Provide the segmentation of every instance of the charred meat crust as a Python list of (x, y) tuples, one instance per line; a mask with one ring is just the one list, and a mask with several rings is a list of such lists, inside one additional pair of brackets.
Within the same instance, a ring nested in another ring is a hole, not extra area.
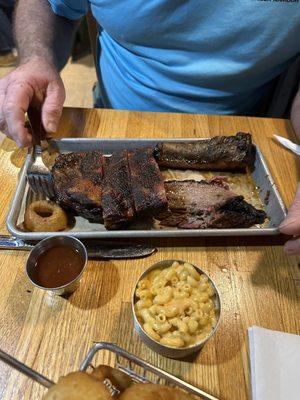
[(101, 198), (103, 170), (103, 154), (99, 151), (91, 152), (77, 152), (58, 155), (52, 168), (52, 175), (54, 184), (55, 200), (66, 209), (73, 211), (77, 214), (93, 222), (102, 222), (102, 213)]
[(187, 180), (185, 181), (169, 181), (165, 182), (166, 193), (169, 204), (168, 210), (157, 217), (163, 226), (167, 226), (176, 227), (184, 229), (227, 228), (247, 228), (256, 224), (263, 223), (266, 217), (266, 213), (262, 210), (258, 210), (244, 200), (243, 196), (237, 195), (229, 189), (227, 184), (222, 184), (221, 180), (199, 181)]
[(154, 154), (159, 166), (170, 168), (206, 170), (229, 170), (244, 169), (248, 167), (252, 169), (255, 157), (255, 152), (250, 133), (239, 132), (234, 136), (218, 136), (203, 140), (187, 142), (164, 142), (158, 143), (154, 150)]
[(152, 216), (167, 208), (167, 200), (162, 176), (157, 163), (153, 156), (153, 148), (144, 148), (146, 149), (132, 151), (128, 152), (128, 161), (130, 172), (131, 188), (132, 196), (136, 213), (139, 216)]
[(153, 216), (167, 207), (167, 201), (162, 177), (158, 166), (153, 156), (153, 149), (147, 148), (130, 151), (126, 150), (115, 153), (109, 158), (103, 156), (99, 150), (87, 153), (73, 153), (58, 155), (52, 170), (55, 192), (55, 200), (65, 208), (74, 211), (79, 215), (93, 222), (104, 222), (107, 229), (116, 229), (127, 226), (136, 216)]
[(134, 207), (131, 193), (130, 178), (130, 173), (128, 163), (128, 150), (114, 153), (111, 157), (106, 159), (104, 166), (104, 174), (102, 196), (103, 217), (105, 226), (108, 229), (115, 229), (127, 226), (135, 216)]

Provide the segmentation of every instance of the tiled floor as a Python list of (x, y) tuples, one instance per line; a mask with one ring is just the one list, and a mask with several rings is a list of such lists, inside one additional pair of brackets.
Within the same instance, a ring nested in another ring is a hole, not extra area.
[[(94, 66), (92, 54), (83, 58), (76, 62), (69, 61), (68, 63), (62, 72), (62, 78), (64, 82), (66, 89), (67, 96), (65, 104), (66, 106), (83, 107), (92, 107), (93, 103), (92, 98), (92, 89), (93, 85), (96, 80), (96, 74)], [(14, 69), (12, 68), (0, 68), (0, 79)]]

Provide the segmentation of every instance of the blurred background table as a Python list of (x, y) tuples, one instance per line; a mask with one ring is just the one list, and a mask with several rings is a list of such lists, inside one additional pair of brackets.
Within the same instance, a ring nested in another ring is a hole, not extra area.
[[(247, 328), (253, 325), (293, 333), (300, 333), (298, 296), (300, 287), (299, 262), (298, 257), (288, 257), (283, 253), (282, 244), (285, 238), (280, 237), (190, 239), (186, 238), (151, 240), (160, 250), (149, 258), (132, 261), (90, 261), (80, 288), (68, 299), (50, 296), (46, 293), (32, 287), (25, 277), (25, 264), (28, 253), (20, 251), (0, 251), (0, 344), (1, 348), (54, 381), (61, 375), (77, 368), (94, 341), (110, 341), (201, 388), (223, 400), (244, 400), (249, 398), (250, 383), (247, 338)], [(222, 302), (222, 314), (220, 326), (215, 336), (196, 357), (183, 361), (174, 361), (162, 357), (149, 350), (139, 339), (133, 328), (130, 303), (133, 286), (142, 271), (152, 263), (171, 258), (186, 260), (201, 267), (212, 277), (219, 289)], [(238, 131), (250, 132), (261, 149), (284, 201), (287, 206), (291, 203), (299, 177), (299, 159), (272, 140), (272, 134), (277, 133), (296, 141), (295, 136), (288, 120), (259, 118), (151, 113), (71, 108), (65, 108), (57, 136), (76, 137), (205, 137), (224, 134), (234, 134)], [(27, 151), (18, 148), (8, 139), (3, 139), (0, 150), (0, 233), (6, 233), (5, 220), (16, 185), (19, 171)], [(0, 399), (40, 399), (45, 389), (0, 363)]]

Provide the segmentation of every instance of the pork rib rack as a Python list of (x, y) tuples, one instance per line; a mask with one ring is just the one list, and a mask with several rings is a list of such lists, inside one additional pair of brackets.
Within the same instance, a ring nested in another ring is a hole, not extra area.
[(55, 199), (58, 203), (66, 209), (74, 211), (79, 215), (93, 222), (102, 222), (102, 203), (101, 205), (102, 189), (103, 167), (104, 157), (100, 151), (93, 151), (91, 152), (77, 152), (65, 154), (60, 154), (56, 159), (52, 169), (52, 174), (54, 183)]
[(115, 229), (125, 227), (136, 217), (140, 217), (153, 216), (167, 207), (167, 201), (163, 182), (161, 174), (157, 164), (153, 156), (153, 151), (150, 147), (132, 151), (124, 150), (120, 152), (116, 152), (105, 162), (102, 199), (103, 214), (104, 224), (107, 229)]
[(52, 170), (55, 192), (55, 200), (65, 208), (74, 211), (79, 215), (93, 222), (104, 222), (106, 229), (117, 229), (125, 227), (137, 217), (144, 217), (153, 216), (167, 208), (167, 202), (163, 180), (158, 166), (153, 156), (153, 148), (145, 148), (131, 151), (125, 150), (114, 152), (111, 157), (104, 157), (100, 151), (96, 151), (85, 153), (78, 152), (58, 155)]

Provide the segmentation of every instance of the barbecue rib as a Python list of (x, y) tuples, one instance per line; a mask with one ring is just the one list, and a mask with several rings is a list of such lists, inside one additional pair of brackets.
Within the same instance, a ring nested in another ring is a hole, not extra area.
[(165, 181), (165, 188), (169, 206), (167, 212), (163, 213), (156, 217), (160, 221), (161, 225), (189, 229), (212, 228), (244, 228), (249, 227), (255, 224), (262, 224), (267, 216), (263, 210), (258, 210), (244, 200), (242, 196), (236, 194), (229, 189), (228, 185), (223, 182), (219, 179), (213, 179), (209, 181), (195, 181), (191, 180), (181, 181)]
[(115, 152), (105, 163), (104, 168), (104, 178), (102, 192), (102, 203), (104, 224), (107, 229), (116, 229), (127, 226), (134, 218), (141, 216), (153, 216), (167, 207), (167, 201), (162, 177), (157, 164), (153, 156), (153, 150), (149, 148), (144, 148), (131, 151), (125, 150), (119, 152)]
[(250, 133), (239, 132), (234, 136), (218, 136), (208, 139), (190, 142), (164, 142), (158, 143), (154, 151), (155, 156), (159, 166), (171, 168), (206, 170), (227, 170), (244, 169), (253, 165), (255, 154)]
[(54, 183), (55, 195), (55, 200), (65, 208), (75, 211), (79, 215), (93, 222), (102, 222), (102, 217), (101, 196), (102, 188), (103, 164), (103, 154), (99, 151), (94, 151), (90, 152), (77, 152), (58, 155), (52, 168), (52, 175)]
[(104, 176), (102, 194), (103, 217), (105, 226), (108, 229), (116, 229), (120, 227), (125, 226), (135, 217), (133, 201), (131, 193), (130, 178), (130, 173), (128, 163), (128, 151), (125, 150), (120, 152), (115, 152), (111, 157), (106, 159), (104, 166)]
[(167, 208), (167, 201), (162, 176), (156, 161), (153, 156), (153, 148), (143, 148), (128, 152), (128, 160), (130, 172), (131, 185), (131, 189), (135, 210), (138, 216), (152, 216), (161, 211)]

